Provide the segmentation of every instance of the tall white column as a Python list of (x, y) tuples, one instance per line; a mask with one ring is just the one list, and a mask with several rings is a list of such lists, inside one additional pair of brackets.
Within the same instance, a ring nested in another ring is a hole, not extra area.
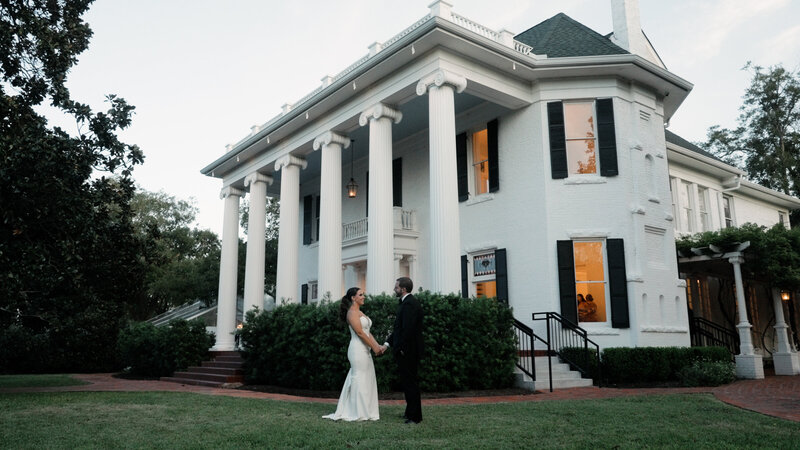
[(321, 196), (325, 201), (320, 204), (320, 234), (318, 252), (318, 291), (322, 299), (328, 293), (333, 301), (343, 296), (341, 263), (342, 247), (342, 193), (343, 189), (342, 180), (342, 164), (341, 157), (342, 149), (350, 146), (350, 139), (334, 132), (328, 131), (317, 137), (314, 141), (313, 146), (314, 150), (322, 149), (321, 160), (321, 184), (320, 188)]
[(240, 197), (244, 195), (243, 191), (229, 186), (221, 190), (220, 197), (224, 202), (223, 231), (221, 246), (220, 270), (217, 309), (216, 342), (212, 350), (217, 351), (227, 351), (234, 350), (235, 344), (235, 338), (233, 334), (236, 328), (236, 308), (238, 251), (239, 203)]
[(748, 320), (743, 284), (740, 265), (744, 262), (744, 258), (740, 256), (734, 256), (727, 260), (733, 265), (739, 322), (736, 327), (737, 327), (740, 339), (740, 354), (735, 356), (737, 377), (741, 378), (756, 379), (760, 379), (764, 378), (762, 357), (754, 353), (751, 334), (751, 325)]
[(403, 258), (403, 256), (404, 255), (395, 253), (394, 256), (394, 278), (396, 279), (400, 277), (401, 269), (401, 262)]
[(429, 142), (430, 224), (430, 259), (431, 275), (429, 287), (431, 291), (444, 293), (459, 292), (461, 284), (460, 266), (460, 234), (457, 181), (454, 97), (454, 92), (462, 93), (466, 86), (466, 78), (443, 70), (439, 70), (419, 81), (416, 88), (417, 95), (424, 95), (427, 91), (429, 98)]
[(299, 302), (298, 294), (299, 290), (298, 279), (299, 216), (299, 171), (307, 166), (307, 162), (303, 159), (292, 155), (286, 155), (275, 162), (275, 170), (281, 172), (280, 216), (279, 225), (278, 260), (276, 279), (276, 304), (280, 306), (281, 302), (293, 303)]
[(367, 293), (374, 294), (391, 291), (394, 285), (393, 251), (394, 239), (393, 233), (392, 162), (392, 122), (399, 123), (402, 118), (402, 113), (379, 103), (360, 114), (359, 125), (364, 126), (369, 122), (369, 181), (367, 263)]
[(266, 211), (266, 195), (267, 185), (273, 182), (273, 178), (255, 171), (244, 179), (245, 186), (250, 188), (250, 202), (248, 223), (247, 246), (245, 274), (243, 311), (245, 314), (256, 306), (263, 312), (264, 306), (265, 245)]
[(358, 286), (358, 276), (355, 265), (351, 264), (347, 264), (343, 266), (344, 276), (344, 290), (349, 289), (349, 288)]
[(773, 355), (773, 362), (776, 375), (793, 375), (800, 374), (800, 361), (798, 358), (798, 353), (793, 350), (790, 344), (787, 331), (788, 326), (785, 322), (783, 306), (779, 289), (773, 288), (772, 293), (775, 315), (775, 323), (774, 328), (778, 342)]

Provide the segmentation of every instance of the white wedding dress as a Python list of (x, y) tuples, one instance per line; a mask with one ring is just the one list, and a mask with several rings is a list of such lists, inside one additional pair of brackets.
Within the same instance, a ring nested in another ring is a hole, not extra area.
[[(351, 366), (344, 383), (335, 413), (322, 417), (329, 419), (350, 421), (379, 420), (379, 410), (377, 384), (374, 366), (369, 347), (362, 341), (352, 328), (348, 326), (351, 336), (347, 355)], [(367, 316), (360, 316), (361, 328), (368, 334), (372, 323)]]

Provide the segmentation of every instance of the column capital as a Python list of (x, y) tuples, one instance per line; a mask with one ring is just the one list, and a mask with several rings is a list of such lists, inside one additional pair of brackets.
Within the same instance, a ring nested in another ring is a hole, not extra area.
[(305, 169), (307, 166), (307, 162), (305, 159), (289, 154), (277, 159), (275, 163), (275, 170), (279, 171), (288, 166), (293, 165), (300, 167), (301, 169)]
[(246, 193), (242, 190), (235, 188), (231, 186), (227, 186), (222, 189), (220, 193), (220, 199), (224, 199), (230, 196), (237, 196), (242, 197)]
[(733, 256), (729, 258), (728, 257), (728, 262), (732, 264), (742, 264), (746, 261), (745, 260), (743, 256)]
[(464, 91), (467, 85), (467, 81), (465, 77), (443, 69), (439, 69), (421, 79), (416, 86), (416, 91), (419, 96), (425, 95), (431, 86), (435, 86), (439, 87), (443, 85), (451, 85), (458, 94)]
[(378, 103), (366, 109), (361, 115), (359, 119), (359, 124), (364, 127), (370, 119), (376, 120), (385, 117), (393, 120), (395, 124), (399, 123), (402, 119), (402, 113), (382, 103)]
[(247, 187), (254, 183), (259, 182), (263, 182), (269, 185), (273, 184), (273, 177), (257, 172), (253, 172), (245, 178), (244, 183), (245, 187)]
[(318, 150), (324, 146), (332, 144), (336, 144), (340, 145), (344, 148), (348, 148), (350, 146), (351, 140), (346, 136), (337, 133), (333, 131), (326, 131), (314, 139), (313, 144), (313, 149)]
[(395, 253), (394, 255), (394, 259), (395, 261), (399, 261), (403, 259), (404, 255), (403, 254)]

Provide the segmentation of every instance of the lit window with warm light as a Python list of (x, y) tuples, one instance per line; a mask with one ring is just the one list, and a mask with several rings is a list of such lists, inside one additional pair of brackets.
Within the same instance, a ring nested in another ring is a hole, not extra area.
[(597, 174), (596, 144), (597, 144), (594, 113), (594, 102), (570, 102), (564, 104), (564, 120), (568, 169), (570, 174)]
[(489, 192), (489, 171), (493, 169), (489, 166), (488, 133), (486, 129), (482, 130), (472, 134), (472, 154), (475, 196)]
[(497, 297), (495, 253), (491, 253), (477, 254), (472, 257), (473, 278), (473, 282), (476, 297)]
[(574, 242), (573, 246), (575, 270), (576, 298), (579, 322), (606, 322), (607, 313), (606, 290), (606, 279), (603, 254), (603, 242)]

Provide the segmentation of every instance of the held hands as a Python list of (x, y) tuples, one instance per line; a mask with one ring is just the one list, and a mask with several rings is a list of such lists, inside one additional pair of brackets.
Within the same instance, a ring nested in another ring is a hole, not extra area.
[(378, 350), (373, 350), (376, 355), (379, 356), (385, 353), (387, 346), (383, 345), (382, 345), (378, 347)]

